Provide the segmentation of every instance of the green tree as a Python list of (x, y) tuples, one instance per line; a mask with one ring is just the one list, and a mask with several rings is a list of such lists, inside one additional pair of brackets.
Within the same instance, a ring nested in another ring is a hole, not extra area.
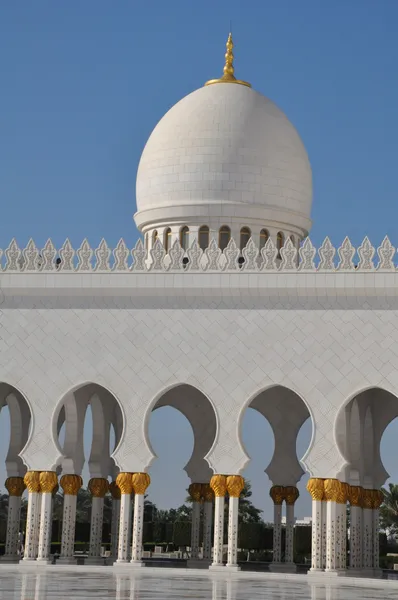
[(382, 491), (384, 495), (384, 501), (380, 508), (380, 524), (381, 528), (388, 531), (390, 535), (396, 536), (398, 533), (398, 485), (390, 483), (387, 489), (382, 487)]

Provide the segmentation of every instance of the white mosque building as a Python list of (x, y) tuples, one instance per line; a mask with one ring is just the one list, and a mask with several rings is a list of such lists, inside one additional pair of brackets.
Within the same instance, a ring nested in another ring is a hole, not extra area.
[[(191, 560), (198, 560), (200, 507), (204, 505), (203, 559), (212, 569), (237, 570), (238, 503), (243, 484), (242, 473), (249, 460), (241, 438), (241, 422), (248, 407), (254, 408), (270, 422), (275, 438), (275, 451), (266, 471), (272, 484), (270, 493), (274, 503), (274, 570), (293, 570), (293, 524), (298, 482), (306, 470), (310, 475), (308, 490), (312, 497), (312, 573), (379, 575), (378, 518), (382, 487), (388, 476), (380, 459), (380, 439), (386, 427), (398, 414), (398, 312), (396, 250), (387, 238), (377, 250), (366, 237), (358, 249), (347, 238), (336, 251), (327, 237), (317, 250), (308, 236), (311, 227), (312, 177), (306, 150), (294, 126), (274, 103), (234, 76), (232, 40), (229, 36), (223, 77), (210, 81), (178, 102), (157, 124), (145, 147), (138, 167), (135, 222), (143, 237), (131, 251), (122, 240), (112, 250), (104, 240), (93, 250), (85, 240), (76, 251), (67, 240), (59, 251), (49, 240), (41, 250), (32, 241), (22, 250), (14, 240), (0, 255), (0, 407), (8, 405), (11, 425), (10, 442), (6, 463), (9, 504), (5, 561), (16, 562), (22, 492), (29, 491), (24, 564), (49, 564), (52, 495), (59, 484), (64, 492), (61, 563), (74, 563), (76, 495), (82, 484), (84, 418), (90, 404), (94, 430), (89, 466), (92, 501), (90, 552), (86, 563), (99, 563), (104, 495), (113, 494), (112, 550), (116, 565), (142, 567), (143, 503), (150, 480), (148, 469), (155, 458), (148, 436), (149, 415), (159, 407), (171, 406), (181, 411), (191, 423), (195, 441), (192, 455), (185, 469), (190, 479), (193, 504)], [(304, 457), (296, 457), (296, 435), (307, 418), (312, 422), (312, 440)], [(229, 494), (228, 563), (223, 564), (223, 516), (225, 495)], [(346, 565), (346, 504), (351, 508), (350, 559)], [(286, 506), (286, 542), (282, 549), (281, 523), (283, 502)], [(116, 447), (109, 451), (112, 430)]]

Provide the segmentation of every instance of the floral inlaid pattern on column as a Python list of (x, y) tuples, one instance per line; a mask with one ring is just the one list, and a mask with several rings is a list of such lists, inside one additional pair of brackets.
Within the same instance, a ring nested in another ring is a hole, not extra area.
[(116, 559), (118, 554), (119, 530), (120, 508), (121, 496), (121, 492), (115, 481), (114, 481), (109, 484), (109, 490), (112, 496), (112, 504), (111, 527), (111, 557)]
[(64, 492), (63, 513), (62, 529), (61, 548), (61, 562), (63, 560), (69, 562), (73, 562), (74, 552), (76, 517), (77, 494), (82, 485), (82, 478), (78, 475), (63, 475), (60, 481), (60, 485)]
[(48, 561), (50, 548), (52, 525), (52, 494), (58, 483), (57, 473), (49, 471), (40, 472), (39, 482), (40, 480), (41, 502), (40, 525), (38, 556), (37, 561)]
[(18, 561), (18, 542), (20, 526), (21, 497), (26, 486), (22, 477), (10, 477), (5, 481), (5, 486), (9, 494), (7, 520), (6, 539), (5, 552), (3, 560), (14, 561)]
[(282, 527), (281, 523), (282, 519), (282, 505), (284, 498), (284, 487), (275, 485), (270, 488), (270, 495), (274, 503), (274, 515), (273, 538), (273, 563), (281, 563), (282, 547)]
[(294, 557), (294, 526), (295, 522), (294, 515), (294, 507), (295, 503), (299, 496), (299, 492), (296, 486), (287, 486), (284, 490), (284, 494), (286, 505), (286, 526), (285, 549), (285, 563), (293, 563)]
[(319, 478), (311, 478), (307, 484), (307, 489), (311, 495), (312, 499), (312, 559), (311, 570), (315, 571), (324, 569), (325, 567), (323, 559), (323, 542), (325, 534), (324, 527), (326, 528), (326, 523), (323, 517), (324, 480)]
[(102, 532), (104, 496), (109, 491), (109, 485), (107, 480), (103, 478), (92, 478), (89, 482), (88, 489), (92, 495), (92, 504), (90, 528), (90, 544), (88, 556), (88, 561), (95, 562), (99, 562), (101, 555)]
[(133, 473), (124, 472), (123, 473), (119, 473), (116, 479), (116, 484), (119, 489), (121, 495), (120, 504), (119, 529), (119, 534), (118, 549), (117, 562), (122, 563), (128, 562), (129, 558), (129, 545), (131, 522), (131, 496), (133, 492)]
[(326, 479), (324, 483), (325, 497), (327, 503), (326, 516), (326, 571), (333, 571), (337, 570), (340, 563), (340, 534), (341, 526), (339, 512), (337, 508), (337, 499), (340, 492), (340, 482), (335, 479)]
[(28, 498), (28, 504), (24, 555), (24, 560), (34, 560), (37, 558), (37, 554), (39, 538), (39, 530), (38, 525), (40, 517), (40, 506), (39, 502), (40, 498), (40, 471), (30, 471), (25, 474), (24, 481), (29, 493)]
[(363, 565), (362, 564), (362, 512), (363, 490), (361, 486), (349, 486), (348, 497), (350, 504), (350, 569), (361, 569)]
[(237, 567), (238, 526), (239, 498), (244, 486), (244, 479), (239, 475), (227, 476), (226, 484), (227, 482), (227, 490), (229, 494), (229, 509), (228, 532), (228, 552), (227, 567)]
[(191, 559), (197, 559), (199, 555), (199, 546), (200, 524), (200, 505), (202, 497), (202, 485), (199, 483), (191, 483), (188, 490), (192, 500), (192, 510), (191, 533)]
[(202, 484), (203, 512), (203, 559), (207, 560), (211, 560), (212, 540), (212, 535), (213, 507), (214, 493), (209, 484)]

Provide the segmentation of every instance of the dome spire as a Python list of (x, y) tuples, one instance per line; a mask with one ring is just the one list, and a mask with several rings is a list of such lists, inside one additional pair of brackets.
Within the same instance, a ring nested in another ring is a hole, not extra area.
[(248, 87), (252, 87), (250, 83), (235, 79), (233, 62), (234, 58), (233, 51), (234, 43), (233, 45), (232, 33), (229, 33), (226, 45), (225, 62), (223, 73), (224, 73), (222, 77), (218, 79), (213, 79), (206, 82), (205, 85), (206, 86), (218, 83), (231, 83), (244, 85)]

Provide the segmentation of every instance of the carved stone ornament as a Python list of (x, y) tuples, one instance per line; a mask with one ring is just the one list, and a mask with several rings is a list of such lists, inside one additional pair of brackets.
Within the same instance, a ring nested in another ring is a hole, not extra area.
[(121, 498), (121, 491), (116, 482), (117, 481), (112, 481), (109, 485), (109, 490), (114, 500), (120, 500)]
[(22, 256), (22, 253), (15, 239), (13, 239), (8, 247), (5, 252), (6, 260), (5, 270), (10, 271), (20, 271), (20, 260)]
[(18, 497), (22, 496), (23, 493), (26, 488), (26, 484), (24, 483), (24, 479), (21, 477), (8, 477), (5, 482), (5, 486), (10, 496), (14, 496)]
[(325, 497), (326, 501), (332, 501), (336, 502), (339, 497), (340, 491), (340, 482), (336, 479), (325, 479), (324, 483)]
[(365, 237), (361, 245), (358, 249), (358, 255), (359, 259), (358, 268), (360, 270), (374, 270), (373, 258), (375, 254), (375, 248), (371, 244), (368, 238), (369, 237)]
[(350, 241), (348, 237), (346, 237), (343, 242), (341, 246), (338, 250), (338, 254), (340, 259), (336, 270), (353, 270), (354, 266), (353, 259), (356, 251)]
[(26, 272), (38, 272), (40, 263), (38, 258), (40, 258), (39, 251), (32, 239), (30, 239), (27, 246), (23, 252), (24, 263), (23, 270)]
[(91, 272), (93, 269), (91, 261), (93, 255), (93, 251), (89, 244), (87, 239), (84, 239), (80, 247), (77, 251), (78, 260), (77, 271), (82, 272)]
[(235, 239), (231, 238), (228, 243), (227, 247), (225, 248), (223, 253), (225, 257), (225, 265), (224, 269), (229, 271), (234, 270), (238, 270), (239, 268), (238, 260), (240, 251), (236, 244)]
[(315, 271), (315, 262), (316, 250), (311, 241), (309, 237), (307, 237), (302, 245), (299, 250), (300, 263), (298, 269), (300, 271)]
[(212, 502), (214, 499), (214, 492), (210, 485), (211, 484), (202, 484), (201, 488), (201, 494), (204, 502)]
[(133, 260), (132, 271), (146, 271), (147, 269), (145, 264), (145, 260), (147, 256), (147, 253), (144, 247), (142, 240), (139, 238), (134, 249), (132, 251)]
[(126, 472), (122, 472), (117, 475), (116, 480), (116, 485), (120, 490), (121, 494), (126, 495), (131, 495), (133, 492), (133, 477), (132, 473)]
[(379, 262), (377, 266), (377, 270), (382, 270), (395, 271), (395, 267), (393, 261), (395, 255), (396, 249), (392, 245), (387, 235), (377, 251), (379, 259)]
[(58, 484), (58, 480), (56, 472), (49, 471), (45, 471), (40, 473), (40, 493), (53, 493), (54, 489)]
[(60, 485), (63, 490), (65, 495), (77, 496), (79, 490), (82, 486), (83, 482), (82, 478), (78, 475), (71, 474), (73, 475), (63, 475), (60, 481)]
[(55, 259), (57, 254), (57, 251), (50, 238), (46, 243), (41, 253), (42, 259), (42, 271), (56, 271)]
[(74, 271), (74, 266), (73, 262), (75, 254), (75, 252), (71, 245), (69, 239), (66, 240), (63, 246), (60, 250), (60, 259), (61, 257), (60, 271)]
[(324, 479), (318, 478), (310, 478), (307, 484), (307, 489), (311, 496), (314, 501), (322, 501), (324, 498), (324, 483), (325, 485)]
[(349, 486), (348, 495), (348, 499), (352, 507), (353, 506), (358, 507), (362, 507), (363, 497), (363, 488), (360, 486)]
[(227, 490), (230, 497), (234, 497), (239, 498), (242, 491), (244, 487), (244, 478), (239, 475), (231, 475), (227, 477)]
[(264, 271), (277, 270), (276, 258), (277, 260), (278, 251), (271, 237), (270, 236), (264, 246), (261, 250), (261, 255), (263, 259), (262, 270)]
[(133, 473), (132, 477), (134, 493), (136, 494), (143, 495), (150, 484), (150, 478), (149, 474), (145, 473)]
[(95, 497), (100, 498), (104, 498), (109, 489), (109, 485), (107, 480), (103, 478), (93, 478), (89, 480), (88, 489), (94, 498)]
[(242, 266), (242, 271), (258, 271), (258, 263), (259, 251), (257, 247), (252, 238), (250, 238), (242, 252), (245, 261)]
[(111, 251), (104, 239), (102, 239), (99, 246), (95, 251), (96, 261), (95, 271), (105, 271), (105, 272), (110, 270), (110, 261)]
[(269, 492), (270, 496), (272, 499), (275, 505), (282, 505), (283, 501), (285, 498), (285, 489), (283, 486), (275, 485), (273, 486), (272, 486)]
[(223, 497), (226, 495), (227, 489), (227, 480), (226, 476), (222, 475), (213, 475), (210, 481), (210, 485), (212, 490), (213, 490), (216, 497)]
[(287, 486), (284, 488), (284, 492), (285, 500), (287, 505), (294, 505), (297, 500), (299, 496), (299, 491), (297, 487), (293, 486)]
[(199, 245), (199, 244), (196, 238), (190, 247), (187, 251), (187, 255), (189, 260), (186, 271), (200, 271), (201, 269), (200, 262), (203, 256), (203, 252)]
[(171, 262), (168, 270), (179, 271), (183, 270), (183, 259), (185, 254), (185, 250), (181, 246), (179, 241), (177, 238), (172, 245), (169, 251), (169, 255)]
[(24, 482), (29, 493), (36, 493), (40, 492), (40, 472), (38, 471), (29, 471), (25, 474), (24, 478)]
[(114, 260), (113, 271), (127, 271), (129, 268), (128, 264), (128, 260), (130, 253), (128, 248), (123, 239), (120, 239), (116, 247), (113, 252)]
[(198, 502), (202, 501), (202, 485), (199, 483), (191, 483), (188, 489), (188, 491), (193, 501)]
[(319, 270), (327, 270), (332, 271), (335, 269), (334, 262), (334, 258), (336, 251), (331, 242), (329, 238), (330, 237), (326, 237), (323, 243), (318, 252), (320, 257)]
[(205, 270), (208, 271), (219, 271), (219, 263), (222, 252), (218, 246), (216, 240), (212, 238), (209, 245), (206, 249), (204, 253), (207, 259), (207, 264)]
[(153, 247), (150, 251), (150, 254), (152, 261), (150, 268), (151, 271), (164, 271), (164, 259), (166, 255), (166, 252), (159, 238), (155, 240)]
[(281, 253), (282, 261), (280, 267), (281, 270), (297, 270), (297, 250), (294, 245), (291, 239), (289, 237), (285, 243), (280, 252)]

